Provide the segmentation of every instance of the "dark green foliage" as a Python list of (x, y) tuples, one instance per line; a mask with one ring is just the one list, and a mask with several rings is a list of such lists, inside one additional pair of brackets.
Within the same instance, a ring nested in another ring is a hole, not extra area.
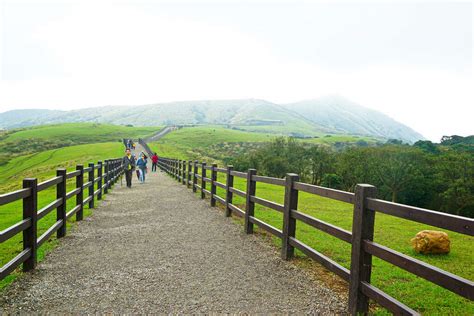
[(474, 152), (469, 151), (471, 137), (454, 136), (443, 140), (442, 144), (434, 144), (428, 141), (420, 141), (410, 146), (394, 140), (384, 145), (373, 147), (350, 147), (340, 151), (327, 147), (298, 142), (291, 138), (278, 138), (230, 161), (236, 169), (244, 171), (249, 168), (256, 168), (260, 174), (281, 178), (290, 172), (298, 173), (303, 181), (314, 184), (348, 191), (352, 191), (357, 183), (368, 183), (378, 187), (378, 197), (395, 202), (408, 204), (464, 216), (474, 217)]
[(460, 150), (474, 152), (474, 135), (464, 137), (456, 135), (452, 135), (454, 136), (443, 136), (441, 140), (441, 145), (445, 146), (449, 146), (458, 150)]
[(439, 153), (439, 150), (437, 146), (430, 141), (426, 140), (420, 140), (416, 142), (415, 142), (413, 146), (421, 149), (425, 151), (426, 152), (435, 154)]

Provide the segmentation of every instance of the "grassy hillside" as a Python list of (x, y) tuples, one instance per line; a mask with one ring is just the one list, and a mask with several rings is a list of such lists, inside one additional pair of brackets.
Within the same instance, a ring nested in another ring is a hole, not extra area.
[(26, 128), (18, 130), (8, 135), (4, 141), (9, 142), (9, 141), (24, 140), (33, 138), (42, 139), (68, 139), (73, 141), (88, 142), (101, 142), (120, 139), (124, 137), (143, 137), (152, 134), (160, 129), (162, 127), (137, 127), (106, 124), (90, 123), (68, 123), (70, 124), (47, 125)]
[(314, 100), (308, 100), (285, 105), (286, 108), (299, 114), (315, 124), (328, 127), (340, 133), (360, 135), (371, 135), (377, 137), (399, 139), (412, 142), (423, 139), (423, 136), (412, 129), (375, 110), (366, 108), (339, 96), (328, 96)]
[[(460, 297), (427, 281), (426, 281), (374, 257), (372, 281), (374, 285), (416, 310), (426, 315), (474, 315), (474, 303)], [(423, 255), (415, 253), (411, 248), (410, 240), (418, 232), (425, 229), (437, 229), (429, 226), (378, 213), (376, 217), (375, 238), (376, 242), (433, 265), (471, 280), (474, 280), (474, 238), (448, 231), (451, 241), (452, 251), (447, 255)], [(197, 128), (193, 129), (185, 129), (169, 134), (162, 140), (152, 145), (164, 156), (194, 159), (197, 153), (203, 153), (208, 163), (219, 162), (211, 158), (212, 142), (238, 143), (247, 141), (259, 143), (266, 140), (260, 135), (255, 138), (253, 134), (214, 128)], [(349, 231), (352, 226), (352, 205), (304, 193), (300, 193), (298, 210)], [(298, 221), (296, 234), (297, 238), (348, 268), (350, 264), (350, 245)], [(283, 204), (284, 191), (281, 187), (258, 183), (257, 188), (257, 196)], [(282, 214), (256, 204), (256, 217), (278, 228), (282, 229)], [(337, 284), (339, 289), (341, 282), (334, 281), (336, 278), (318, 266), (308, 264), (309, 260), (298, 251), (296, 262), (312, 268), (327, 283)], [(245, 179), (235, 178), (235, 187), (245, 191), (246, 185)], [(235, 196), (235, 204), (245, 209), (245, 200)], [(388, 314), (383, 308), (372, 306), (373, 311), (378, 314)], [(280, 245), (280, 240), (272, 237), (272, 242), (276, 245)], [(225, 192), (218, 187), (218, 194), (225, 198)], [(219, 174), (219, 181), (225, 183), (224, 176)], [(266, 235), (263, 231), (257, 228), (257, 232)], [(315, 142), (323, 141), (324, 139), (314, 139)]]
[[(159, 155), (174, 157), (210, 160), (227, 161), (229, 157), (234, 157), (250, 150), (257, 148), (264, 143), (273, 140), (277, 135), (270, 133), (260, 133), (226, 128), (219, 126), (213, 126), (185, 127), (168, 134), (158, 141), (150, 144), (151, 148), (157, 151)], [(336, 146), (340, 144), (353, 145), (358, 142), (362, 141), (368, 144), (374, 144), (377, 140), (373, 138), (345, 135), (323, 135), (319, 137), (300, 139), (300, 141), (315, 144), (321, 144), (331, 146)]]
[(125, 137), (132, 137), (136, 138), (149, 136), (162, 128), (160, 127), (131, 127), (106, 124), (88, 123), (73, 123), (70, 124), (46, 125), (7, 131), (0, 135), (0, 139), (2, 144), (0, 148), (0, 154), (11, 156), (27, 153), (33, 153), (61, 147), (91, 143), (118, 141)]

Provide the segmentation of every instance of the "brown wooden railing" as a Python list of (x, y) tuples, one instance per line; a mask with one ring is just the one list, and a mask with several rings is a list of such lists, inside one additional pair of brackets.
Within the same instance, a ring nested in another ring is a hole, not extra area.
[[(37, 249), (47, 241), (56, 232), (58, 238), (66, 236), (66, 221), (76, 214), (76, 221), (83, 220), (83, 207), (86, 203), (90, 208), (94, 208), (94, 199), (100, 200), (117, 181), (122, 174), (122, 159), (110, 159), (96, 164), (90, 163), (86, 169), (83, 165), (76, 166), (76, 170), (68, 172), (64, 169), (57, 169), (56, 176), (39, 184), (36, 178), (27, 178), (23, 180), (23, 189), (0, 195), (0, 206), (8, 204), (19, 200), (23, 200), (23, 219), (17, 223), (0, 232), (0, 244), (23, 232), (23, 250), (14, 258), (0, 268), (0, 280), (2, 280), (23, 263), (23, 271), (29, 271), (35, 268), (37, 261)], [(57, 213), (57, 221), (40, 236), (37, 236), (37, 222), (55, 209)], [(38, 193), (56, 185), (56, 199), (44, 207), (38, 210)], [(67, 180), (73, 178), (77, 179), (75, 188), (67, 192), (66, 186)], [(66, 201), (76, 196), (76, 205), (67, 212)]]
[[(195, 192), (200, 191), (202, 200), (209, 195), (211, 206), (215, 206), (217, 201), (224, 206), (226, 216), (236, 215), (245, 219), (244, 229), (246, 233), (252, 234), (254, 224), (282, 240), (281, 257), (286, 260), (293, 257), (295, 247), (349, 283), (349, 300), (348, 309), (351, 315), (368, 312), (369, 298), (395, 314), (414, 315), (418, 313), (371, 284), (372, 255), (379, 258), (470, 300), (474, 300), (474, 282), (443, 270), (379, 244), (373, 242), (375, 214), (378, 212), (417, 222), (442, 228), (470, 236), (474, 236), (474, 219), (466, 218), (425, 209), (375, 199), (376, 188), (366, 184), (357, 185), (354, 193), (336, 190), (300, 182), (297, 174), (287, 174), (285, 179), (259, 176), (254, 168), (244, 172), (235, 171), (232, 166), (218, 168), (216, 164), (208, 165), (204, 162), (180, 160), (160, 157), (158, 164), (160, 168)], [(352, 232), (348, 231), (298, 211), (298, 195), (300, 191), (352, 204), (354, 205)], [(352, 245), (350, 270), (344, 267), (330, 258), (310, 247), (295, 237), (297, 221), (301, 221), (313, 227)], [(256, 196), (256, 186), (257, 182), (285, 187), (284, 204), (279, 204)], [(283, 213), (283, 227), (279, 229), (255, 217), (254, 212), (255, 203)], [(245, 192), (234, 187), (234, 177), (246, 179), (247, 187)], [(234, 194), (246, 199), (244, 211), (232, 202)], [(216, 187), (226, 190), (226, 199), (216, 195)], [(226, 175), (226, 184), (217, 181), (218, 172)]]

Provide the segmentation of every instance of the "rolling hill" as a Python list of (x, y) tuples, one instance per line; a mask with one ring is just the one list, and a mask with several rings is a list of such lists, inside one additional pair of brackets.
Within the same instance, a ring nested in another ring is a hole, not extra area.
[(369, 135), (374, 137), (400, 139), (412, 142), (423, 139), (423, 136), (412, 129), (379, 112), (365, 107), (338, 96), (329, 96), (320, 99), (303, 101), (285, 105), (285, 107), (303, 116), (315, 124), (331, 129), (339, 133), (357, 135)]
[(424, 138), (419, 134), (406, 126), (377, 111), (371, 110), (341, 98), (335, 97), (328, 97), (320, 99), (282, 105), (258, 99), (185, 101), (135, 106), (108, 106), (67, 111), (35, 110), (17, 110), (0, 113), (0, 128), (8, 129), (34, 125), (79, 122), (88, 122), (107, 123), (121, 125), (131, 124), (137, 126), (149, 126), (183, 124), (218, 124), (241, 130), (298, 136), (320, 136), (326, 134), (346, 134), (377, 137), (383, 139), (395, 138), (410, 142)]

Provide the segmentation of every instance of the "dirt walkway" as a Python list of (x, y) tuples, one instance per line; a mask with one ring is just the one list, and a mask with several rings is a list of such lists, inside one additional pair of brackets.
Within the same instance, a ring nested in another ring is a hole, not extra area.
[(0, 297), (0, 314), (21, 312), (52, 313), (234, 313), (315, 313), (332, 314), (345, 312), (345, 302), (294, 265), (280, 259), (277, 250), (257, 236), (244, 234), (241, 226), (224, 217), (222, 212), (196, 197), (186, 188), (162, 173), (151, 173), (145, 184), (138, 184), (135, 177), (133, 187), (129, 189), (119, 183), (93, 215), (81, 222), (39, 266), (34, 272), (25, 275), (10, 286)]

